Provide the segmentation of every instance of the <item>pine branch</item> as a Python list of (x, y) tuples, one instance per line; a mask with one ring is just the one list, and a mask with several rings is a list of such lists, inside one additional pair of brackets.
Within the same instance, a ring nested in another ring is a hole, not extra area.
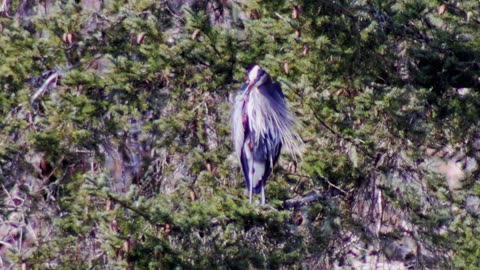
[(326, 194), (324, 193), (311, 193), (303, 197), (286, 200), (284, 203), (284, 207), (287, 208), (295, 208), (300, 206), (307, 205), (320, 200), (324, 200), (326, 198)]
[(151, 216), (140, 209), (137, 208), (131, 205), (130, 203), (119, 198), (110, 192), (102, 190), (102, 187), (93, 179), (89, 177), (85, 177), (86, 180), (91, 183), (97, 188), (98, 188), (98, 191), (103, 193), (107, 198), (116, 203), (117, 203), (124, 208), (129, 210), (141, 217), (151, 224), (156, 226), (158, 225), (162, 225), (164, 224), (160, 224), (151, 218)]
[(347, 141), (357, 146), (361, 146), (360, 145), (365, 143), (365, 142), (359, 139), (357, 139), (346, 137), (329, 126), (315, 113), (316, 110), (314, 109), (313, 105), (309, 103), (308, 105), (309, 107), (312, 111), (312, 113), (316, 120), (324, 127), (328, 130), (334, 135), (339, 138)]

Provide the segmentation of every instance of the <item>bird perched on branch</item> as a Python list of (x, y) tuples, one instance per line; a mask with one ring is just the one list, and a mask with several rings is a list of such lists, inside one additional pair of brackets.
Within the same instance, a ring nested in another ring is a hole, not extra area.
[(282, 146), (288, 148), (290, 152), (299, 155), (299, 147), (300, 137), (293, 129), (295, 122), (286, 105), (284, 95), (278, 82), (273, 82), (269, 74), (258, 65), (254, 65), (247, 72), (247, 82), (241, 88), (235, 98), (231, 118), (232, 134), (236, 155), (241, 164), (249, 196), (249, 200), (251, 203), (253, 194), (261, 194), (261, 203), (266, 204), (265, 189), (266, 182), (274, 166), (278, 161)]

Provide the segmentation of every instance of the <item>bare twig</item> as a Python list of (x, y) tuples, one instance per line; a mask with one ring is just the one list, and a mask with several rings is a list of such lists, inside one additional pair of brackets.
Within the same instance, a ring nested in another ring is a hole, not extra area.
[(65, 156), (63, 154), (57, 162), (56, 162), (55, 166), (47, 176), (43, 177), (43, 179), (42, 179), (44, 182), (52, 177), (55, 172), (59, 167), (64, 159)]
[(326, 178), (322, 177), (322, 179), (326, 181), (330, 186), (336, 189), (344, 194), (345, 194), (349, 193), (338, 186), (334, 184)]
[(55, 80), (55, 82), (62, 76), (62, 72), (56, 71), (55, 71), (48, 77), (42, 85), (35, 93), (32, 97), (30, 101), (31, 104), (34, 104), (37, 99), (42, 95), (45, 93), (51, 83), (52, 84)]
[(14, 202), (13, 198), (10, 193), (5, 187), (2, 183), (1, 186), (3, 190), (7, 196), (10, 200), (12, 202)]
[[(336, 189), (344, 194), (348, 194), (349, 192), (332, 183), (331, 181), (326, 178), (322, 176), (317, 176), (317, 178), (319, 178), (324, 181), (328, 183), (328, 185)], [(313, 179), (309, 176), (296, 173), (286, 173), (287, 175), (291, 175), (312, 180)]]
[[(9, 243), (5, 241), (0, 240), (0, 244), (6, 247), (6, 249), (11, 249), (13, 248), (12, 244)], [(0, 258), (1, 260), (1, 256)]]
[(166, 4), (162, 7), (167, 11), (174, 17), (183, 23), (185, 23), (185, 19), (180, 16), (179, 16), (173, 11), (171, 9), (168, 5), (169, 4)]

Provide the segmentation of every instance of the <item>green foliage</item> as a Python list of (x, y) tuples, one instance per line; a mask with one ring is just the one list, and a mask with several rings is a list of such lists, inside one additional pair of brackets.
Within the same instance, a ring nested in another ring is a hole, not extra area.
[[(197, 1), (179, 6), (175, 1), (25, 1), (31, 5), (15, 4), (0, 13), (0, 148), (0, 179), (2, 186), (1, 224), (14, 223), (26, 233), (14, 236), (0, 231), (2, 244), (13, 239), (7, 255), (0, 254), (5, 267), (26, 265), (33, 269), (112, 269), (117, 268), (162, 269), (248, 269), (252, 268), (301, 269), (345, 267), (358, 268), (358, 263), (372, 256), (426, 268), (455, 267), (462, 269), (479, 268), (478, 216), (475, 211), (478, 185), (480, 42), (477, 1), (455, 3), (436, 1), (253, 1), (249, 2)], [(306, 144), (302, 160), (295, 161), (284, 155), (268, 183), (269, 206), (263, 207), (246, 202), (241, 172), (233, 157), (229, 131), (229, 97), (245, 81), (244, 70), (251, 63), (259, 63), (282, 85), (289, 105), (299, 122), (298, 129)], [(461, 164), (465, 176), (457, 189), (434, 162)], [(288, 206), (289, 199), (314, 195), (319, 195), (310, 205)]]

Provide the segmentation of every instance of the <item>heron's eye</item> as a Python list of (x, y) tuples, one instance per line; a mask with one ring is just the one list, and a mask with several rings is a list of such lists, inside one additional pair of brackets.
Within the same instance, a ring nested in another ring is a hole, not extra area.
[(257, 73), (257, 78), (262, 78), (260, 77), (264, 76), (265, 72), (264, 70), (260, 69), (259, 69)]

